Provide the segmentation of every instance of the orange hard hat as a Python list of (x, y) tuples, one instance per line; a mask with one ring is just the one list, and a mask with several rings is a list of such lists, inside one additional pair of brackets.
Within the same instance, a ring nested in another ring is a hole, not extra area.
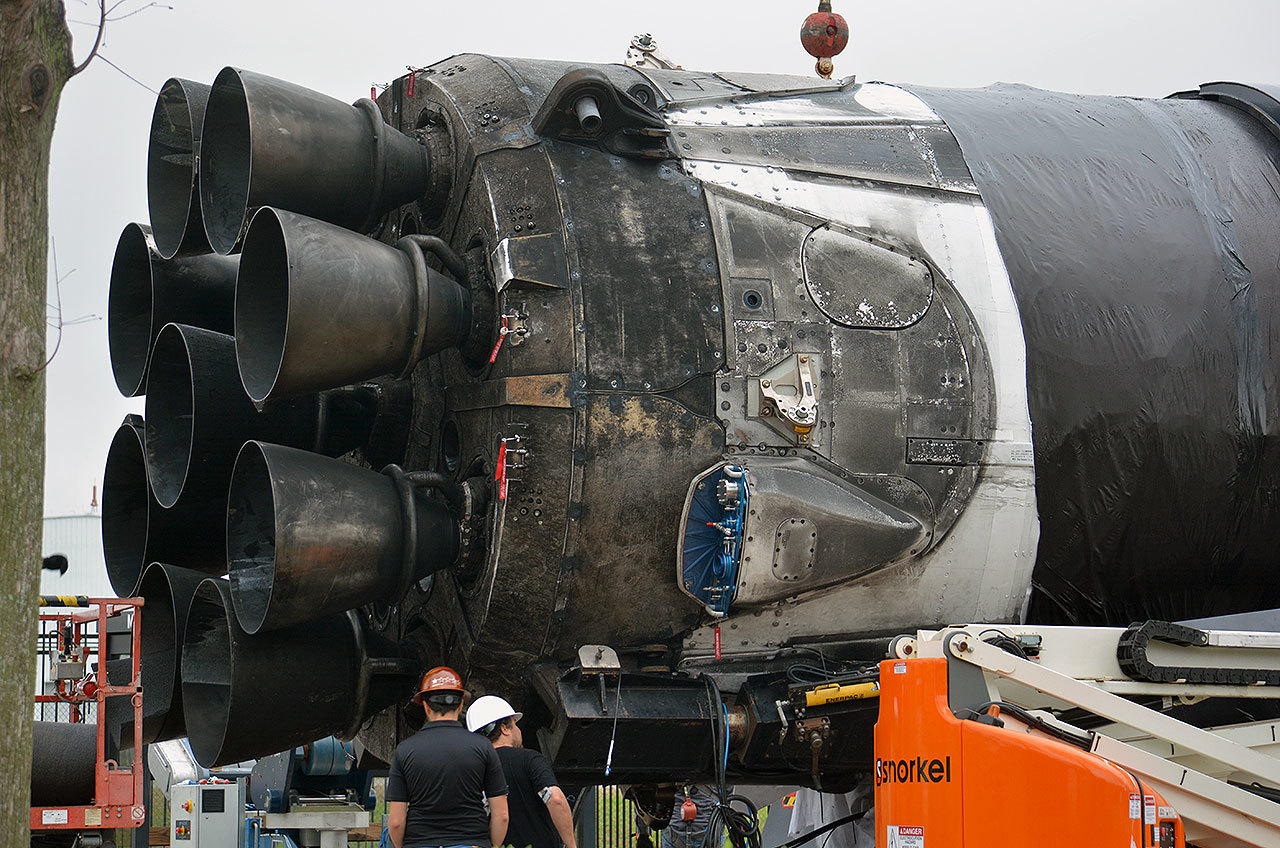
[(460, 694), (464, 692), (462, 681), (459, 675), (453, 669), (443, 666), (438, 666), (430, 670), (423, 676), (419, 691), (413, 697), (414, 702), (421, 704), (424, 698), (433, 693), (456, 692)]

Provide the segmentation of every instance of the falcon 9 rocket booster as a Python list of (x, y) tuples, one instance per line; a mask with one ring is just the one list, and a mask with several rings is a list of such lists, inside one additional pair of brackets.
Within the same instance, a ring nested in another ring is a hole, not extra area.
[(635, 783), (708, 775), (716, 731), (729, 740), (732, 779), (837, 783), (868, 767), (871, 713), (830, 731), (819, 748), (778, 726), (777, 686), (858, 674), (896, 632), (960, 621), (1126, 624), (1138, 618), (1184, 618), (1280, 605), (1271, 559), (1280, 535), (1280, 469), (1275, 446), (1280, 280), (1280, 91), (1221, 82), (1159, 101), (1070, 95), (1012, 86), (960, 91), (764, 75), (603, 66), (460, 55), (396, 80), (379, 98), (350, 105), (290, 83), (229, 67), (209, 86), (173, 79), (157, 99), (149, 160), (152, 230), (130, 224), (112, 270), (109, 332), (121, 390), (147, 393), (147, 422), (127, 422), (108, 461), (103, 510), (108, 563), (117, 592), (132, 593), (151, 560), (229, 576), (167, 600), (186, 623), (174, 652), (184, 723), (202, 763), (268, 754), (331, 732), (357, 736), (384, 758), (415, 721), (406, 701), (420, 668), (452, 664), (477, 692), (500, 692), (527, 714), (562, 778), (597, 783), (610, 747), (612, 780)]

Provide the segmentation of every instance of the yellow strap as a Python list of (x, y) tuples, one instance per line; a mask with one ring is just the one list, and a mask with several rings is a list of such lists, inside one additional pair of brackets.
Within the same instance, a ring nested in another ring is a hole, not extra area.
[(40, 595), (40, 607), (89, 607), (89, 597), (84, 595)]

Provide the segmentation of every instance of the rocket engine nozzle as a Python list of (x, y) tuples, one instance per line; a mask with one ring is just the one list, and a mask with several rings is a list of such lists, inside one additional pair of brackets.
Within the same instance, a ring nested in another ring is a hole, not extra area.
[(303, 87), (256, 73), (228, 67), (217, 76), (210, 92), (203, 129), (200, 185), (201, 211), (209, 244), (220, 253), (232, 253), (239, 245), (255, 208), (268, 205), (291, 209), (361, 232), (368, 231), (382, 213), (422, 196), (430, 185), (431, 162), (426, 146), (387, 125), (375, 103), (366, 99), (350, 105)]
[(358, 616), (334, 615), (291, 628), (251, 635), (241, 628), (232, 610), (229, 584), (224, 580), (206, 579), (195, 591), (186, 625), (181, 663), (183, 712), (193, 754), (203, 766), (212, 767), (259, 757), (337, 733), (348, 733), (363, 720), (403, 696), (418, 667), (417, 660), (401, 659), (390, 645), (366, 632)]
[(117, 596), (130, 597), (139, 582), (145, 566), (150, 504), (152, 500), (145, 461), (143, 419), (136, 415), (129, 415), (118, 429), (109, 448), (103, 478), (102, 509), (102, 529), (104, 557), (109, 579)]
[(188, 497), (170, 509), (161, 508), (151, 491), (144, 447), (144, 424), (141, 416), (129, 415), (118, 429), (109, 448), (103, 480), (102, 509), (102, 542), (108, 577), (116, 594), (125, 598), (137, 594), (146, 566), (154, 561), (182, 562), (184, 566), (207, 575), (226, 573), (226, 559), (224, 543), (225, 509), (217, 498)]
[(265, 402), (388, 374), (406, 374), (425, 356), (465, 342), (471, 327), (471, 300), (467, 288), (428, 267), (417, 243), (406, 237), (401, 250), (331, 224), (275, 208), (262, 208), (255, 214), (244, 244), (236, 296), (236, 357), (244, 389), (255, 402)]
[(161, 87), (154, 109), (150, 132), (147, 167), (148, 208), (158, 252), (165, 260), (180, 255), (194, 255), (208, 252), (209, 246), (202, 222), (199, 195), (200, 134), (211, 86), (183, 79), (171, 78)]
[(259, 438), (339, 455), (365, 442), (377, 411), (357, 403), (330, 404), (318, 394), (303, 397), (259, 411), (245, 394), (236, 373), (233, 337), (187, 325), (169, 324), (161, 331), (156, 342), (147, 395), (147, 461), (152, 489), (161, 507), (171, 507), (189, 492), (217, 495), (224, 498), (235, 454), (246, 440)]
[(112, 370), (118, 389), (126, 398), (142, 394), (146, 385), (151, 350), (160, 331), (167, 323), (184, 323), (229, 334), (233, 327), (235, 287), (239, 258), (206, 254), (165, 260), (157, 246), (159, 236), (149, 227), (135, 223), (127, 225), (120, 235), (113, 260), (108, 299), (108, 340)]
[(140, 673), (143, 690), (143, 743), (150, 743), (179, 738), (187, 734), (183, 718), (179, 669), (184, 633), (189, 609), (196, 589), (208, 575), (191, 569), (155, 562), (148, 566), (144, 573), (138, 590), (146, 602), (142, 616)]
[(380, 599), (395, 603), (412, 582), (455, 562), (460, 545), (458, 521), (445, 505), (399, 489), (394, 479), (353, 465), (292, 448), (252, 441), (242, 447), (231, 479), (227, 524), (231, 598), (240, 625), (250, 634), (287, 627), (337, 613)]

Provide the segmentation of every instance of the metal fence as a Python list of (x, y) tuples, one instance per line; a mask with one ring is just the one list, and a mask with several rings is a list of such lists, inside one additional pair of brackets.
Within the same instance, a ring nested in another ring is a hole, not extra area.
[[(37, 641), (36, 695), (54, 695), (56, 691), (56, 681), (53, 677), (53, 663), (58, 657), (57, 621), (40, 620)], [(65, 702), (36, 702), (34, 706), (33, 719), (37, 721), (60, 722), (73, 722), (73, 711), (80, 713), (74, 720), (87, 723), (96, 723), (96, 704), (91, 702), (78, 704), (78, 710), (73, 710), (73, 705)], [(84, 637), (86, 666), (96, 661), (97, 647), (96, 622), (89, 622)]]
[(577, 835), (580, 848), (636, 848), (637, 842), (636, 805), (624, 798), (622, 790), (616, 786), (584, 788), (577, 803)]

